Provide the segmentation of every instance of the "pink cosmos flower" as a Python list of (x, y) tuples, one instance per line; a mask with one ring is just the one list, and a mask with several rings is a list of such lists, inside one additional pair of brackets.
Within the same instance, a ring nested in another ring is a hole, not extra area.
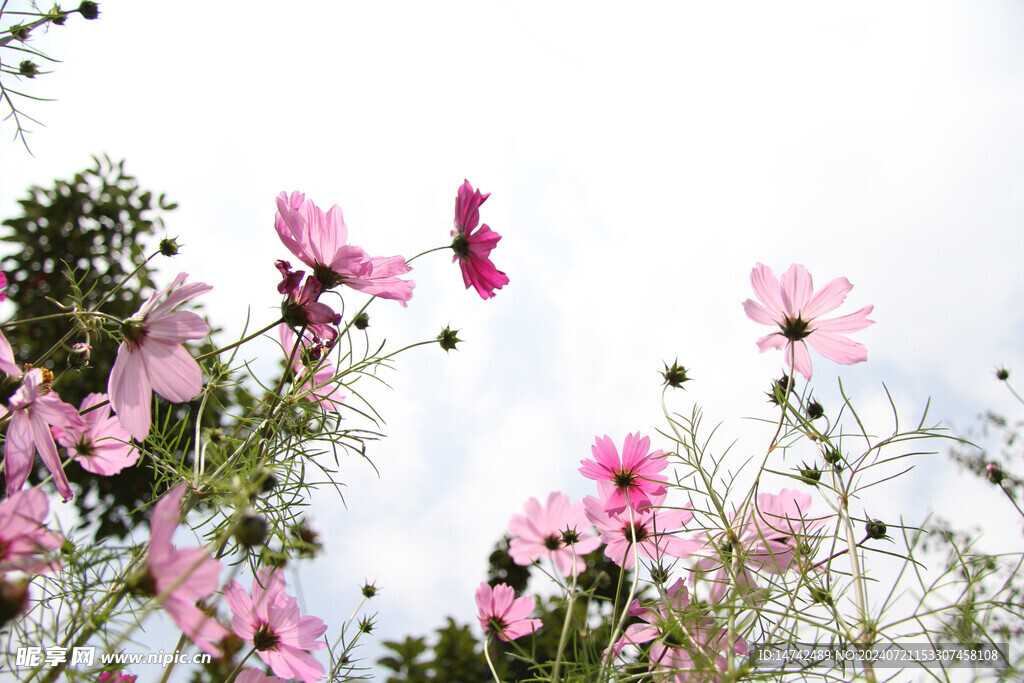
[(252, 669), (249, 669), (239, 674), (235, 680), (238, 683), (288, 683), (286, 680), (276, 676), (267, 675), (260, 671)]
[[(296, 349), (295, 333), (283, 322), (279, 327), (279, 334), (282, 346), (286, 354), (292, 353), (292, 370), (301, 383), (304, 391), (303, 396), (328, 411), (338, 411), (346, 397), (340, 394), (341, 385), (334, 380), (339, 371), (333, 364), (325, 360), (321, 361), (321, 356), (329, 347), (325, 341), (316, 337), (315, 332), (307, 330), (302, 339), (301, 348)], [(312, 369), (303, 361), (307, 359), (314, 364)]]
[(181, 343), (202, 338), (211, 332), (209, 326), (194, 312), (174, 310), (184, 303), (213, 289), (205, 283), (184, 284), (188, 274), (182, 272), (165, 288), (153, 294), (123, 327), (124, 340), (120, 346), (108, 382), (108, 394), (118, 418), (129, 434), (139, 441), (143, 441), (150, 431), (152, 395), (153, 391), (171, 402), (179, 403), (192, 400), (202, 392), (202, 369)]
[(325, 290), (342, 284), (373, 296), (399, 301), (404, 307), (411, 298), (415, 284), (410, 280), (403, 280), (398, 277), (411, 271), (403, 256), (383, 257), (371, 257), (360, 247), (347, 244), (348, 232), (339, 206), (334, 205), (326, 214), (302, 193), (294, 192), (290, 195), (283, 192), (278, 196), (275, 227), (282, 242), (294, 255), (313, 270), (313, 274)]
[(751, 282), (755, 293), (761, 304), (750, 299), (742, 303), (747, 316), (755, 322), (775, 326), (780, 329), (759, 339), (757, 343), (761, 352), (771, 348), (783, 350), (787, 365), (809, 379), (813, 373), (808, 344), (822, 355), (840, 364), (853, 364), (866, 360), (867, 352), (864, 346), (845, 337), (844, 333), (860, 331), (874, 322), (866, 319), (873, 309), (871, 304), (851, 314), (831, 319), (819, 318), (842, 304), (852, 285), (846, 278), (836, 278), (814, 293), (812, 277), (803, 265), (793, 264), (783, 276), (781, 284), (770, 268), (758, 262), (751, 274)]
[(318, 640), (328, 627), (320, 619), (310, 616), (300, 616), (296, 599), (285, 594), (285, 580), (280, 569), (264, 568), (259, 570), (253, 580), (251, 598), (237, 581), (232, 581), (225, 591), (225, 599), (234, 613), (231, 623), (234, 633), (252, 645), (261, 659), (278, 675), (287, 679), (297, 678), (305, 683), (321, 680), (325, 675), (325, 668), (308, 651), (326, 648), (326, 643)]
[(473, 189), (467, 179), (459, 189), (456, 204), (452, 248), (454, 252), (453, 262), (458, 259), (466, 288), (473, 286), (481, 297), (485, 300), (493, 297), (496, 289), (500, 289), (510, 281), (504, 272), (498, 270), (488, 256), (502, 237), (484, 224), (477, 229), (479, 222), (479, 208), (490, 195)]
[(309, 325), (316, 334), (332, 343), (339, 334), (334, 326), (340, 324), (341, 316), (327, 305), (317, 301), (322, 289), (318, 280), (313, 277), (307, 277), (304, 285), (300, 286), (305, 273), (301, 271), (293, 272), (289, 262), (278, 260), (276, 266), (282, 275), (282, 281), (278, 286), (278, 291), (288, 297), (282, 306), (285, 322), (294, 327)]
[(106, 671), (101, 673), (98, 679), (98, 683), (135, 683), (138, 677), (135, 675), (124, 674), (119, 671), (115, 672), (111, 671)]
[[(639, 618), (642, 622), (630, 625), (613, 648), (617, 657), (627, 644), (635, 646), (655, 640), (649, 651), (650, 670), (658, 683), (682, 683), (714, 681), (720, 680), (719, 672), (724, 672), (728, 663), (721, 653), (728, 648), (728, 639), (726, 631), (709, 618), (687, 609), (689, 602), (688, 591), (679, 579), (655, 605), (655, 609), (641, 607), (639, 601), (634, 601), (627, 612), (630, 616)], [(737, 654), (748, 654), (749, 650), (745, 640), (738, 638), (733, 646)]]
[(667, 465), (667, 459), (660, 457), (665, 453), (660, 450), (649, 453), (650, 439), (637, 433), (626, 436), (621, 460), (614, 444), (608, 436), (597, 438), (592, 450), (594, 460), (582, 460), (579, 472), (584, 476), (599, 482), (608, 481), (614, 486), (605, 502), (605, 512), (616, 513), (625, 509), (628, 503), (636, 510), (652, 505), (650, 496), (664, 495), (666, 480), (656, 477)]
[[(0, 372), (12, 377), (20, 377), (22, 372), (15, 360), (12, 347), (4, 335), (0, 331)], [(0, 302), (5, 301), (7, 297), (6, 293), (7, 279), (5, 274), (0, 271)]]
[(826, 523), (824, 518), (811, 518), (805, 517), (813, 501), (809, 494), (790, 489), (783, 489), (778, 495), (766, 493), (758, 494), (752, 511), (746, 520), (733, 528), (739, 540), (723, 545), (724, 539), (703, 534), (698, 542), (704, 547), (698, 552), (700, 559), (695, 563), (694, 570), (699, 575), (715, 574), (708, 579), (712, 584), (710, 601), (717, 602), (728, 588), (729, 574), (724, 562), (738, 554), (740, 559), (738, 582), (741, 587), (756, 587), (755, 572), (782, 574), (792, 567), (800, 550), (800, 544)]
[(492, 588), (488, 583), (482, 582), (476, 591), (475, 598), (478, 609), (478, 618), (484, 632), (494, 632), (502, 640), (509, 642), (534, 632), (542, 625), (542, 620), (528, 618), (535, 608), (535, 597), (525, 596), (515, 599), (514, 589), (506, 584), (498, 584)]
[(509, 554), (518, 565), (529, 565), (544, 557), (550, 557), (561, 573), (566, 576), (584, 571), (586, 567), (584, 556), (597, 549), (601, 542), (598, 537), (583, 532), (590, 529), (591, 525), (586, 516), (582, 502), (570, 503), (566, 494), (553, 491), (548, 498), (546, 506), (542, 507), (536, 498), (530, 498), (525, 505), (526, 515), (514, 515), (509, 522), (509, 530), (513, 537), (510, 543)]
[[(648, 507), (633, 511), (623, 510), (613, 514), (607, 512), (603, 498), (587, 497), (583, 500), (586, 515), (596, 527), (605, 546), (605, 553), (613, 562), (626, 569), (632, 568), (635, 560), (635, 554), (632, 547), (634, 535), (637, 543), (637, 552), (648, 559), (657, 560), (665, 557), (686, 558), (700, 547), (699, 543), (674, 535), (693, 519), (692, 513), (686, 509), (659, 508), (666, 496), (662, 494), (653, 496)], [(610, 489), (612, 485), (599, 481), (599, 488)], [(632, 528), (629, 524), (632, 515)]]
[(218, 588), (221, 563), (211, 557), (205, 548), (178, 549), (170, 542), (180, 520), (180, 507), (187, 488), (186, 483), (181, 483), (165, 495), (154, 507), (151, 523), (151, 533), (147, 561), (148, 573), (142, 588), (156, 597), (170, 591), (162, 601), (163, 608), (178, 626), (200, 649), (214, 656), (220, 656), (220, 649), (212, 643), (221, 640), (229, 633), (223, 626), (196, 606), (195, 601), (208, 597)]
[(105, 476), (109, 476), (135, 464), (141, 455), (131, 442), (131, 437), (111, 411), (106, 394), (91, 393), (85, 397), (80, 407), (81, 416), (86, 428), (80, 432), (72, 430), (53, 430), (57, 439), (86, 471)]
[(51, 372), (45, 369), (33, 368), (24, 375), (21, 385), (10, 398), (8, 407), (12, 415), (7, 431), (5, 446), (5, 467), (8, 498), (21, 489), (31, 469), (34, 454), (37, 450), (43, 462), (52, 475), (56, 486), (64, 502), (70, 501), (73, 495), (59, 458), (51, 431), (51, 427), (67, 430), (83, 430), (85, 425), (75, 408), (64, 402), (51, 388), (53, 377)]
[(31, 574), (57, 570), (61, 563), (46, 559), (46, 555), (60, 547), (64, 541), (62, 537), (46, 529), (43, 523), (49, 512), (47, 496), (37, 487), (26, 490), (18, 491), (0, 503), (0, 575), (13, 571), (20, 571)]

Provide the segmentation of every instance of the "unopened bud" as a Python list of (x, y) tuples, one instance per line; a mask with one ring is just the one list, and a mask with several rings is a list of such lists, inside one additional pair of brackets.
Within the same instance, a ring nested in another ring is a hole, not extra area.
[(362, 589), (362, 595), (368, 599), (372, 599), (376, 595), (379, 590), (373, 583), (367, 582)]
[(159, 246), (159, 250), (162, 255), (168, 257), (173, 257), (179, 253), (180, 245), (177, 243), (175, 238), (166, 238), (161, 240)]
[(363, 330), (367, 329), (369, 326), (369, 318), (368, 313), (362, 312), (357, 315), (353, 321), (353, 325), (356, 329)]
[(456, 344), (464, 340), (462, 340), (457, 337), (457, 330), (452, 330), (446, 326), (438, 336), (437, 339), (441, 348), (447, 352), (456, 349)]
[(1002, 367), (997, 369), (995, 374), (998, 380), (1003, 381), (1009, 380), (1010, 372), (1007, 368)]
[(885, 538), (887, 531), (887, 527), (885, 523), (877, 519), (875, 520), (869, 520), (866, 524), (866, 530), (868, 537), (874, 540), (879, 540)]
[(234, 536), (237, 542), (244, 547), (249, 548), (255, 547), (263, 543), (266, 537), (267, 527), (266, 521), (260, 516), (252, 513), (246, 513), (236, 524), (234, 532)]
[(87, 20), (93, 20), (99, 17), (99, 10), (98, 3), (91, 0), (83, 0), (78, 8), (79, 13)]
[(28, 586), (27, 582), (9, 582), (5, 580), (0, 583), (0, 626), (5, 624), (25, 611), (28, 601)]
[(685, 367), (679, 366), (677, 360), (670, 366), (664, 362), (665, 370), (661, 373), (664, 381), (664, 385), (674, 388), (678, 388), (691, 379), (687, 375), (687, 371)]
[(823, 407), (817, 400), (811, 400), (806, 407), (806, 411), (808, 419), (813, 420), (821, 418), (825, 412)]
[(1003, 474), (999, 465), (995, 463), (989, 463), (986, 468), (987, 473), (987, 477), (992, 484), (1000, 485), (1003, 479)]
[(38, 74), (38, 68), (36, 64), (30, 60), (23, 60), (19, 66), (19, 72), (21, 76), (32, 79)]

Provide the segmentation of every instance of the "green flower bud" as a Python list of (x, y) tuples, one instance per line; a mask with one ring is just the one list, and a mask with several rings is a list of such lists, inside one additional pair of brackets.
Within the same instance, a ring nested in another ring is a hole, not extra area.
[(457, 337), (458, 330), (452, 330), (447, 325), (438, 336), (437, 340), (442, 348), (447, 352), (456, 349), (456, 344), (463, 341)]
[(869, 520), (866, 524), (866, 530), (868, 537), (874, 540), (878, 540), (886, 538), (887, 528), (885, 523), (877, 519), (875, 520)]
[(37, 65), (30, 60), (24, 60), (20, 63), (19, 72), (21, 76), (32, 79), (39, 73)]
[(664, 381), (664, 385), (674, 388), (678, 388), (691, 379), (687, 375), (687, 371), (684, 366), (679, 366), (677, 360), (670, 366), (665, 362), (665, 370), (661, 373)]
[(91, 0), (83, 0), (78, 8), (79, 13), (87, 20), (95, 20), (99, 15), (99, 10), (98, 3)]

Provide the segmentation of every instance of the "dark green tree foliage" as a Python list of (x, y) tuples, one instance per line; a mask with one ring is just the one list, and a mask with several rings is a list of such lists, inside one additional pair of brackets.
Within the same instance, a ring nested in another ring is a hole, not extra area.
[[(13, 321), (58, 314), (72, 305), (83, 311), (96, 304), (142, 263), (135, 276), (103, 303), (102, 311), (119, 318), (132, 317), (156, 286), (146, 260), (146, 247), (155, 251), (155, 230), (163, 228), (161, 213), (174, 209), (176, 205), (141, 188), (135, 178), (125, 173), (123, 161), (115, 164), (106, 156), (69, 180), (57, 180), (51, 188), (32, 187), (20, 202), (23, 215), (3, 221), (5, 240), (13, 252), (0, 261), (0, 266), (8, 278), (7, 296), (14, 306)], [(67, 371), (55, 387), (63, 400), (77, 407), (89, 392), (105, 392), (119, 341), (115, 324), (89, 330), (91, 357), (87, 365), (76, 363), (70, 352), (73, 343), (86, 341), (86, 330), (69, 317), (55, 317), (4, 328), (17, 362), (50, 369), (58, 376)], [(131, 524), (127, 514), (149, 500), (154, 487), (154, 473), (144, 458), (136, 465), (108, 478), (90, 474), (72, 461), (65, 470), (77, 493), (74, 500), (84, 519), (98, 524), (96, 538), (125, 535)], [(1, 388), (4, 401), (17, 386), (11, 379)], [(189, 414), (189, 406), (180, 406), (171, 415), (180, 420)], [(213, 410), (203, 418), (213, 423), (219, 414)], [(90, 492), (97, 494), (99, 503), (90, 506)], [(192, 435), (191, 426), (182, 433)], [(186, 448), (184, 438), (177, 447)]]
[[(378, 660), (378, 664), (393, 672), (387, 679), (387, 683), (476, 683), (493, 680), (483, 655), (483, 644), (474, 637), (468, 625), (459, 625), (449, 617), (447, 625), (436, 630), (437, 638), (433, 647), (429, 646), (425, 637), (408, 637), (402, 642), (385, 642), (384, 646), (394, 653)], [(584, 626), (594, 621), (587, 616), (610, 611), (619, 583), (620, 568), (606, 557), (603, 546), (585, 557), (587, 568), (578, 579), (579, 596), (575, 602), (568, 643), (563, 653), (561, 674), (564, 680), (575, 680), (574, 672), (578, 664), (591, 664), (599, 662), (610, 636), (605, 625), (594, 631)], [(555, 659), (566, 612), (566, 603), (561, 595), (538, 600), (539, 613), (544, 625), (535, 634), (518, 639), (514, 646), (497, 640), (491, 642), (490, 656), (502, 681), (521, 682), (548, 679)], [(519, 594), (525, 592), (531, 573), (540, 573), (534, 566), (517, 566), (508, 553), (508, 538), (503, 538), (491, 555), (487, 581), (492, 585), (506, 583)], [(516, 656), (517, 648), (528, 653), (538, 662), (545, 663), (545, 670), (539, 672), (527, 662)], [(625, 587), (632, 578), (629, 571), (622, 578)]]

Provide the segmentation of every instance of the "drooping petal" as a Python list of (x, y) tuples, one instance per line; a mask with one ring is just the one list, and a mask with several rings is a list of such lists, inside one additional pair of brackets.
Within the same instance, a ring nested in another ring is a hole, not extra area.
[(138, 348), (130, 349), (127, 342), (123, 342), (118, 349), (117, 356), (108, 381), (108, 395), (121, 424), (130, 435), (140, 442), (144, 440), (149, 432), (151, 424), (151, 411), (152, 389), (144, 364), (142, 355)]
[(23, 411), (17, 411), (13, 415), (7, 429), (5, 440), (5, 466), (6, 488), (8, 499), (22, 488), (30, 472), (35, 450), (29, 417)]
[(63, 469), (49, 426), (37, 410), (28, 411), (33, 441), (42, 461), (53, 477), (54, 483), (64, 502), (70, 500), (73, 496), (69, 483)]

